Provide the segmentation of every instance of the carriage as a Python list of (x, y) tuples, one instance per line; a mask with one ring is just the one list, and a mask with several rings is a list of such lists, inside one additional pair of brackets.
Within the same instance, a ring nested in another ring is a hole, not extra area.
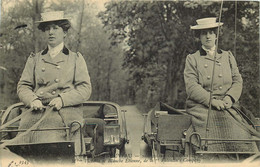
[[(82, 126), (76, 121), (71, 124), (79, 124), (80, 126), (80, 132), (84, 137), (81, 141), (81, 146), (85, 147), (86, 153), (83, 155), (81, 147), (81, 156), (86, 162), (94, 161), (100, 157), (104, 157), (109, 158), (119, 156), (124, 156), (125, 152), (125, 144), (129, 142), (127, 135), (126, 121), (125, 116), (125, 110), (121, 110), (120, 106), (115, 103), (104, 101), (88, 101), (83, 104), (83, 116), (85, 121), (83, 126)], [(76, 161), (74, 147), (75, 147), (74, 142), (68, 139), (66, 141), (62, 141), (43, 143), (8, 144), (5, 146), (12, 152), (23, 157), (24, 158), (34, 162), (47, 161), (53, 161), (57, 162), (58, 160), (65, 161), (69, 163), (73, 163)], [(16, 136), (18, 132), (27, 131), (23, 129), (18, 129), (19, 123), (19, 118), (22, 114), (23, 103), (14, 104), (4, 111), (2, 113), (1, 125), (2, 127), (12, 120), (16, 119), (17, 121), (1, 129), (1, 141), (0, 146), (9, 140), (12, 140)], [(47, 129), (32, 129), (32, 131), (65, 130), (69, 135), (71, 126), (68, 127)], [(98, 148), (97, 139), (103, 143), (103, 147), (101, 151), (97, 152), (97, 146)], [(102, 134), (96, 132), (98, 128), (101, 128)], [(102, 121), (102, 124), (96, 124), (96, 120)]]
[[(200, 134), (195, 132), (188, 132), (191, 125), (191, 116), (186, 113), (184, 109), (176, 109), (164, 103), (158, 102), (155, 107), (148, 112), (148, 114), (144, 114), (144, 123), (142, 139), (147, 144), (151, 151), (152, 155), (152, 159), (155, 161), (190, 161), (195, 162), (203, 160), (203, 157), (210, 155), (232, 155), (236, 157), (236, 161), (240, 161), (252, 155), (253, 156), (259, 155), (259, 151), (255, 152), (245, 151), (240, 150), (232, 151), (217, 151), (207, 150), (206, 142), (214, 141), (230, 143), (238, 142), (256, 142), (259, 150), (259, 146), (260, 138), (248, 139), (241, 139), (209, 138), (202, 138)], [(190, 144), (194, 138), (198, 138), (199, 148), (194, 152)], [(259, 157), (254, 159), (259, 160)], [(190, 133), (189, 135), (186, 133)]]

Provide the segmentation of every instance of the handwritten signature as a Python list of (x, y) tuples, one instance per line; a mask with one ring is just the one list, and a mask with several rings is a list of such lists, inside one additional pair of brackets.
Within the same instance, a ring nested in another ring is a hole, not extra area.
[(11, 161), (8, 166), (9, 167), (18, 167), (24, 165), (29, 165), (29, 162), (25, 160), (21, 160), (17, 162), (15, 161)]

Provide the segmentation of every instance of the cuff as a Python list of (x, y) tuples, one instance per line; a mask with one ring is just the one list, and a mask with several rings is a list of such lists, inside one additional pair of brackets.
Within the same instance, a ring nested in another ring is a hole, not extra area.
[(235, 103), (235, 99), (230, 95), (228, 94), (225, 96), (229, 96), (231, 99), (232, 103)]
[(66, 106), (64, 104), (64, 97), (62, 97), (62, 94), (58, 94), (58, 97), (60, 97), (62, 102), (62, 107)]
[(64, 107), (64, 103), (63, 99), (60, 95), (59, 93), (58, 98), (59, 96), (62, 102), (62, 107)]

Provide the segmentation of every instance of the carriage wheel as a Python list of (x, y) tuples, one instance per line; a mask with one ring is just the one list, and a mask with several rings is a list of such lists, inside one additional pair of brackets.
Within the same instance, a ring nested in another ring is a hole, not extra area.
[(165, 156), (166, 147), (165, 146), (161, 146), (159, 142), (157, 140), (156, 146), (157, 144), (157, 160), (161, 162), (162, 161), (164, 160)]
[(109, 146), (105, 148), (106, 152), (110, 153), (108, 154), (107, 155), (106, 153), (105, 158), (114, 158), (116, 155), (116, 148), (111, 146)]
[(152, 144), (152, 148), (153, 146), (152, 151), (152, 155), (153, 161), (163, 161), (165, 154), (165, 146), (161, 146), (159, 142), (157, 141), (153, 141)]
[(155, 163), (156, 159), (157, 155), (156, 156), (156, 152), (155, 145), (156, 147), (155, 141), (152, 141), (152, 159)]
[(110, 154), (109, 153), (110, 157), (110, 158), (114, 158), (116, 154), (116, 147), (110, 147), (110, 152), (109, 150)]
[(125, 143), (123, 144), (122, 145), (119, 150), (119, 155), (120, 157), (124, 157), (126, 154), (126, 152)]

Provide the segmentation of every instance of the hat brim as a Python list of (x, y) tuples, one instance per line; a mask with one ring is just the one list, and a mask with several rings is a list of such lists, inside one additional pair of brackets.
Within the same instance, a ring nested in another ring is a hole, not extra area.
[(191, 26), (190, 28), (194, 30), (205, 29), (215, 28), (216, 27), (221, 26), (224, 24), (221, 22), (219, 23), (210, 24), (204, 25), (199, 25)]
[(67, 21), (65, 20), (69, 21), (69, 19), (68, 18), (65, 18), (61, 19), (56, 19), (52, 20), (38, 21), (34, 22), (37, 23), (45, 23), (49, 22), (62, 21)]

